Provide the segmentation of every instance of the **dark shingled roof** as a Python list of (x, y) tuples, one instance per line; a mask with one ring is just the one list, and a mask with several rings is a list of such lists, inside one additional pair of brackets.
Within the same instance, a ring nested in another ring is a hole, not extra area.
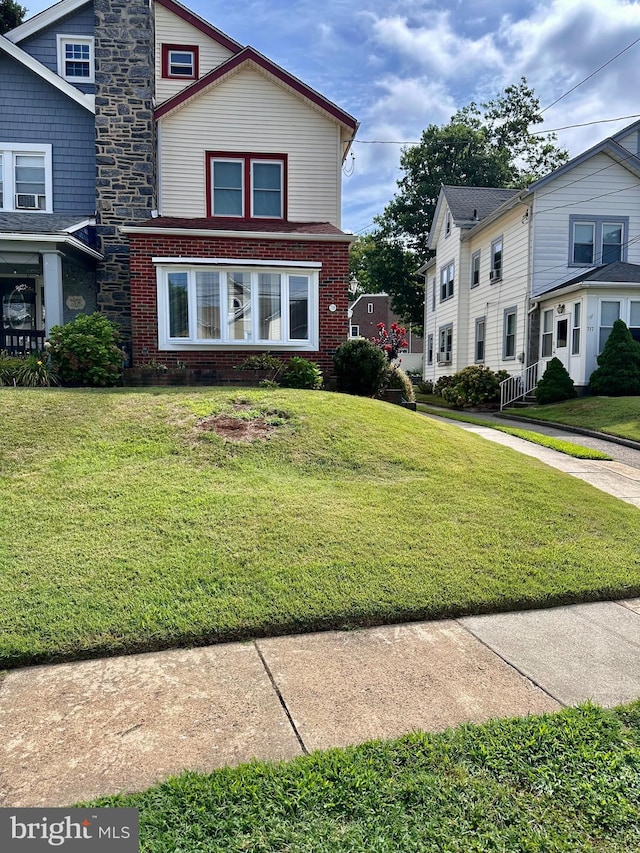
[(56, 234), (65, 232), (70, 228), (92, 218), (93, 214), (60, 214), (12, 212), (10, 213), (0, 213), (0, 233), (52, 234)]
[(310, 234), (335, 235), (346, 236), (344, 232), (328, 222), (294, 222), (282, 220), (258, 220), (220, 217), (197, 218), (158, 217), (153, 219), (131, 223), (131, 227), (150, 229), (155, 228), (162, 229), (166, 228), (192, 230), (227, 231), (274, 233), (291, 234)]
[(538, 296), (541, 296), (559, 290), (571, 285), (583, 282), (607, 282), (640, 284), (640, 265), (623, 262), (616, 262), (608, 264), (602, 265), (582, 273), (560, 284), (553, 287)]
[(446, 199), (456, 226), (473, 225), (492, 213), (505, 202), (521, 191), (516, 189), (506, 189), (487, 187), (461, 187), (445, 185), (443, 187)]

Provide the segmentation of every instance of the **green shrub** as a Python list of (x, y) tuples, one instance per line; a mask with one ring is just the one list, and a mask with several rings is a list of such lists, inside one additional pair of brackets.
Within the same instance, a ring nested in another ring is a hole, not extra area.
[(267, 371), (272, 370), (279, 372), (284, 365), (281, 359), (269, 353), (266, 352), (249, 356), (242, 361), (239, 365), (236, 365), (235, 369), (240, 370), (258, 370)]
[(573, 398), (577, 396), (573, 381), (563, 364), (558, 358), (554, 357), (549, 362), (544, 372), (535, 389), (536, 402), (541, 405), (564, 401)]
[(423, 380), (418, 383), (418, 389), (422, 394), (426, 394), (430, 395), (434, 393), (434, 383), (430, 380)]
[(393, 366), (388, 369), (384, 382), (383, 388), (396, 389), (401, 389), (403, 393), (403, 399), (407, 402), (415, 402), (415, 393), (412, 381), (404, 370), (398, 367)]
[(28, 387), (46, 387), (59, 384), (57, 374), (48, 355), (40, 353), (30, 353), (19, 356), (11, 356), (4, 352), (0, 356), (0, 385), (8, 385)]
[(282, 385), (289, 388), (306, 389), (315, 390), (321, 388), (323, 379), (322, 374), (317, 364), (302, 357), (294, 356), (287, 363), (284, 375), (282, 379)]
[(382, 387), (388, 366), (388, 362), (384, 353), (376, 346), (366, 339), (356, 338), (345, 342), (338, 347), (333, 358), (338, 391), (361, 396), (376, 396)]
[(123, 354), (118, 344), (119, 336), (117, 325), (100, 312), (89, 315), (80, 315), (74, 320), (62, 326), (54, 326), (50, 333), (51, 356), (53, 364), (62, 382), (93, 386), (111, 386), (119, 384), (121, 377)]
[(438, 396), (442, 396), (443, 390), (453, 384), (454, 376), (440, 376), (433, 387), (433, 393)]
[(0, 385), (12, 385), (16, 384), (16, 376), (22, 362), (22, 357), (9, 355), (6, 351), (0, 351)]
[(442, 399), (457, 407), (487, 405), (497, 402), (499, 398), (499, 383), (497, 374), (489, 368), (477, 365), (473, 365), (463, 369), (451, 377), (451, 383), (444, 387), (441, 392)]
[(599, 367), (591, 374), (589, 388), (591, 394), (606, 396), (629, 396), (640, 395), (640, 346), (633, 338), (625, 323), (621, 320), (616, 320), (614, 324), (612, 330), (601, 354), (597, 358)]

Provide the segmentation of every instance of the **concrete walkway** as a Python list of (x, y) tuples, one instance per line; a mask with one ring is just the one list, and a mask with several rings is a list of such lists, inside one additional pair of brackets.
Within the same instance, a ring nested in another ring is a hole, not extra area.
[(640, 600), (390, 626), (347, 632), (336, 631), (17, 670), (8, 673), (0, 686), (0, 807), (59, 806), (124, 790), (140, 790), (185, 769), (205, 771), (253, 759), (288, 759), (317, 749), (397, 736), (415, 728), (437, 731), (460, 723), (547, 712), (590, 699), (608, 707), (640, 697)]
[[(640, 697), (640, 601), (634, 600), (392, 626), (347, 632), (329, 632), (16, 670), (0, 681), (0, 806), (60, 806), (122, 790), (138, 791), (185, 769), (207, 771), (253, 759), (286, 759), (318, 749), (396, 736), (415, 728), (438, 730), (464, 722), (480, 722), (491, 718), (542, 713), (589, 699), (608, 707)], [(526, 453), (640, 507), (640, 468), (620, 462), (584, 462), (487, 428), (452, 421), (457, 426)]]
[(499, 419), (483, 413), (475, 415), (487, 421), (493, 420), (500, 425), (508, 425), (561, 438), (573, 443), (598, 449), (614, 457), (613, 461), (583, 460), (572, 457), (493, 429), (446, 418), (446, 414), (438, 415), (422, 412), (425, 417), (434, 418), (474, 433), (488, 440), (510, 447), (518, 452), (538, 459), (548, 465), (587, 482), (599, 489), (640, 508), (640, 450), (624, 447), (614, 443), (566, 432), (558, 428), (542, 426), (504, 418)]

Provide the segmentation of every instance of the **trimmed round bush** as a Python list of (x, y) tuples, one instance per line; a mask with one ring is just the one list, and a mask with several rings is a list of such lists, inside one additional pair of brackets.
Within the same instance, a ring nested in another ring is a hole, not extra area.
[(284, 387), (301, 389), (316, 390), (321, 388), (323, 380), (322, 374), (317, 364), (301, 357), (295, 356), (289, 360), (286, 366), (285, 372), (282, 378), (281, 383)]
[(614, 324), (612, 330), (601, 354), (597, 357), (598, 367), (590, 377), (589, 390), (591, 394), (606, 396), (631, 396), (640, 395), (640, 345), (633, 338), (626, 324), (621, 320), (616, 320)]
[(372, 397), (378, 394), (383, 384), (388, 366), (387, 358), (379, 348), (364, 338), (357, 338), (345, 342), (338, 347), (333, 359), (338, 391), (355, 395)]
[(446, 386), (442, 388), (441, 395), (444, 400), (455, 406), (462, 407), (469, 407), (492, 404), (497, 402), (499, 398), (499, 379), (496, 373), (489, 368), (476, 365), (464, 368), (454, 375)]
[(536, 400), (538, 404), (543, 405), (562, 401), (576, 397), (577, 395), (573, 382), (568, 372), (560, 360), (556, 356), (549, 361), (543, 374), (536, 387), (535, 392)]
[(117, 325), (103, 314), (97, 312), (90, 315), (80, 315), (74, 320), (62, 326), (53, 326), (49, 340), (52, 363), (61, 381), (70, 384), (86, 385), (96, 387), (117, 385), (121, 382), (123, 354), (118, 344), (120, 336)]

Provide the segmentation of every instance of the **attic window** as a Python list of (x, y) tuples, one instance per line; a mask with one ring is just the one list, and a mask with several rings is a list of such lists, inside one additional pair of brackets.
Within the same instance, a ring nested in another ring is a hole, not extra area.
[(198, 79), (199, 53), (198, 46), (189, 45), (162, 44), (162, 77), (166, 79), (172, 79), (193, 80)]
[(94, 82), (94, 39), (90, 37), (66, 35), (57, 35), (58, 55), (58, 72), (61, 77), (70, 82), (89, 83)]
[(445, 222), (445, 237), (449, 236), (451, 232), (451, 215), (450, 211), (446, 211)]

